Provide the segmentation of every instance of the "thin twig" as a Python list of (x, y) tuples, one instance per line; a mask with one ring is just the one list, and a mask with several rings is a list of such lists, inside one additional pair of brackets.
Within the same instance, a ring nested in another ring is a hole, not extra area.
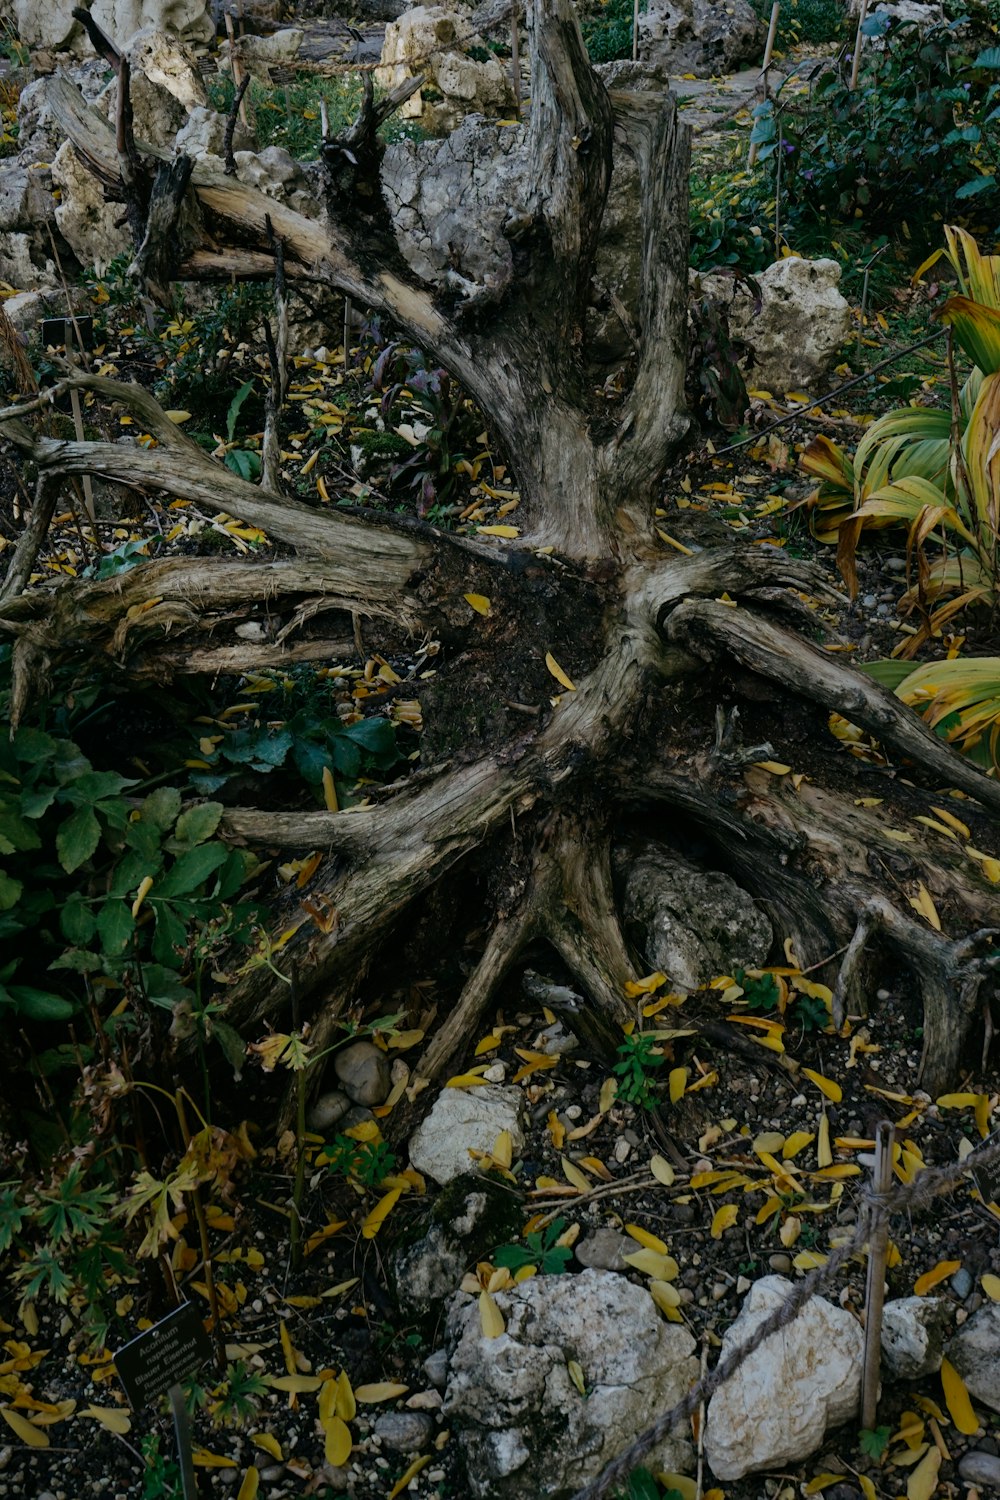
[(892, 364), (942, 337), (948, 331), (942, 327), (913, 344), (888, 357), (861, 374), (845, 382), (831, 391), (792, 411), (768, 426), (749, 436), (723, 448), (715, 450), (713, 457), (718, 457), (741, 448), (756, 441), (816, 407), (833, 400), (862, 381), (870, 378)]
[(237, 117), (243, 103), (244, 97), (251, 81), (251, 76), (248, 72), (241, 80), (235, 94), (234, 100), (227, 117), (224, 134), (223, 150), (226, 175), (235, 175), (237, 169), (233, 146), (234, 136)]

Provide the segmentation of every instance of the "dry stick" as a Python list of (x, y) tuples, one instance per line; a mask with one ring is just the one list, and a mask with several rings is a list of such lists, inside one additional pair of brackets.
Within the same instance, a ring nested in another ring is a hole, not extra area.
[(235, 175), (237, 169), (233, 146), (235, 128), (237, 117), (243, 106), (244, 97), (251, 81), (251, 74), (246, 74), (240, 82), (235, 94), (233, 103), (227, 117), (224, 135), (223, 151), (225, 164), (225, 173), (230, 176)]
[(854, 91), (857, 85), (860, 67), (861, 55), (864, 38), (863, 27), (867, 18), (868, 0), (861, 0), (852, 64), (852, 68), (849, 86), (849, 91)]
[[(96, 522), (96, 512), (92, 477), (86, 473), (82, 478), (84, 504), (91, 527), (95, 543), (97, 539)], [(75, 434), (78, 441), (83, 443), (85, 436), (82, 409), (79, 390), (75, 386), (70, 389), (70, 400)], [(65, 333), (65, 345), (67, 358), (71, 361), (74, 345), (72, 328), (67, 325)]]
[(881, 1201), (891, 1185), (894, 1126), (890, 1121), (881, 1121), (877, 1127), (873, 1179), (873, 1201), (870, 1218), (869, 1253), (865, 1299), (864, 1347), (861, 1392), (861, 1430), (871, 1431), (875, 1430), (879, 1389), (882, 1319), (888, 1249), (888, 1218)]
[[(780, 9), (780, 0), (774, 0), (772, 8), (762, 67), (763, 88), (765, 102), (768, 96), (768, 70), (772, 59)], [(749, 149), (748, 160), (748, 169), (754, 166), (757, 158), (758, 150), (758, 143), (752, 142)]]
[[(511, 70), (515, 117), (520, 119), (521, 113), (520, 41), (519, 34), (519, 17), (518, 0), (514, 0), (511, 10)], [(638, 0), (635, 0), (636, 14), (638, 10)]]
[(948, 331), (942, 328), (888, 357), (861, 374), (852, 378), (829, 392), (804, 405), (798, 406), (792, 411), (760, 431), (721, 449), (715, 450), (714, 457), (718, 457), (758, 441), (765, 436), (805, 413), (834, 399), (863, 381), (872, 377), (888, 366), (942, 337)]
[[(243, 80), (243, 71), (236, 54), (236, 37), (231, 12), (227, 10), (224, 17), (228, 40), (230, 45), (230, 61), (234, 85), (238, 88)], [(238, 110), (241, 123), (248, 129), (248, 121), (244, 97), (245, 89), (239, 94)], [(249, 83), (250, 76), (248, 72), (245, 82)]]
[(857, 354), (860, 359), (863, 330), (866, 324), (867, 304), (869, 288), (870, 270), (875, 261), (888, 247), (888, 242), (876, 251), (866, 264), (864, 268), (862, 293), (860, 309), (860, 315), (857, 340)]
[(638, 53), (639, 9), (640, 9), (639, 0), (633, 0), (633, 24), (632, 61), (638, 61), (639, 51)]
[[(867, 1236), (867, 1225), (863, 1215), (849, 1241), (833, 1250), (827, 1261), (793, 1286), (784, 1301), (756, 1329), (743, 1344), (731, 1351), (704, 1380), (700, 1379), (684, 1398), (661, 1416), (593, 1480), (574, 1495), (571, 1500), (601, 1500), (614, 1488), (622, 1484), (647, 1454), (716, 1392), (769, 1337), (790, 1324), (812, 1296), (825, 1289), (855, 1252), (862, 1248)], [(968, 1155), (962, 1161), (939, 1168), (926, 1168), (912, 1182), (885, 1192), (878, 1201), (887, 1214), (928, 1206), (936, 1197), (960, 1184), (970, 1171), (1000, 1159), (1000, 1139)], [(870, 1189), (866, 1197), (874, 1202), (874, 1194)]]

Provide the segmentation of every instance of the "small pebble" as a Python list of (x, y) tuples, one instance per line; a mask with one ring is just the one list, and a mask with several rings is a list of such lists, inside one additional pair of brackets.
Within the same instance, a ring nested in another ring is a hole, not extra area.
[(718, 1282), (713, 1285), (711, 1289), (711, 1296), (713, 1300), (717, 1302), (722, 1300), (727, 1294), (728, 1288), (724, 1283)]
[(582, 1108), (578, 1105), (574, 1104), (567, 1107), (564, 1112), (567, 1118), (574, 1121), (578, 1120), (582, 1114)]
[(435, 1351), (424, 1360), (422, 1368), (425, 1375), (430, 1383), (439, 1390), (443, 1390), (447, 1381), (448, 1365), (448, 1358), (447, 1351), (442, 1348)]
[(433, 1411), (439, 1409), (442, 1405), (443, 1399), (439, 1390), (428, 1390), (426, 1391), (418, 1392), (408, 1398), (405, 1404), (407, 1409), (419, 1411)]
[(483, 1076), (489, 1083), (504, 1083), (506, 1076), (506, 1064), (501, 1061), (493, 1064), (485, 1070)]
[(793, 1267), (791, 1257), (783, 1253), (774, 1253), (769, 1258), (769, 1266), (777, 1273), (786, 1275), (791, 1273)]
[(973, 1449), (963, 1455), (958, 1466), (958, 1471), (961, 1478), (967, 1482), (995, 1489), (1000, 1488), (1000, 1457), (978, 1449)]
[(749, 1291), (752, 1284), (750, 1280), (746, 1276), (742, 1275), (738, 1277), (736, 1285), (736, 1291), (738, 1295), (742, 1295)]
[(885, 559), (883, 566), (887, 571), (901, 574), (906, 572), (906, 562), (905, 558), (897, 556), (893, 556)]
[(269, 1484), (280, 1482), (284, 1474), (284, 1465), (280, 1464), (273, 1464), (259, 1471), (260, 1479), (264, 1482)]
[(969, 1296), (973, 1289), (974, 1283), (972, 1275), (965, 1267), (961, 1267), (950, 1278), (950, 1286), (956, 1297), (962, 1300)]
[(385, 1412), (375, 1423), (375, 1434), (385, 1448), (402, 1453), (415, 1452), (426, 1444), (433, 1432), (433, 1419), (425, 1413), (410, 1411)]
[(631, 1152), (632, 1147), (628, 1141), (624, 1138), (620, 1138), (615, 1142), (614, 1153), (614, 1158), (617, 1163), (622, 1164), (626, 1161)]

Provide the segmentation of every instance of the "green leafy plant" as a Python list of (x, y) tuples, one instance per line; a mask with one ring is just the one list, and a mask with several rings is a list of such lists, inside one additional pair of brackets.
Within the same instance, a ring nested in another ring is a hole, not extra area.
[(258, 1417), (261, 1401), (268, 1393), (268, 1386), (260, 1374), (253, 1370), (241, 1359), (227, 1364), (224, 1379), (208, 1393), (207, 1408), (212, 1424), (217, 1427), (245, 1427)]
[(859, 1446), (863, 1454), (877, 1461), (881, 1459), (887, 1450), (891, 1436), (891, 1428), (887, 1426), (881, 1426), (875, 1429), (866, 1429), (861, 1431), (859, 1437)]
[(141, 1442), (141, 1451), (145, 1466), (142, 1478), (142, 1500), (181, 1500), (182, 1493), (180, 1469), (176, 1461), (161, 1452), (161, 1439), (159, 1433), (151, 1432), (144, 1435)]
[(640, 1466), (631, 1472), (626, 1490), (617, 1492), (618, 1500), (682, 1500), (681, 1492), (673, 1488), (664, 1490), (650, 1470)]
[[(951, 330), (953, 342), (976, 366), (959, 392), (953, 366), (953, 409), (906, 407), (880, 418), (869, 427), (852, 457), (825, 436), (815, 437), (801, 457), (802, 467), (821, 481), (813, 497), (813, 528), (820, 540), (837, 540), (839, 566), (852, 592), (856, 592), (855, 550), (863, 529), (904, 524), (908, 529), (911, 564), (917, 576), (901, 602), (925, 612), (924, 624), (905, 647), (907, 656), (969, 604), (996, 603), (1000, 589), (1000, 521), (996, 508), (998, 434), (1000, 430), (1000, 257), (981, 255), (972, 236), (960, 228), (946, 228), (946, 254), (956, 274), (960, 293), (949, 297), (937, 315)], [(931, 562), (925, 556), (925, 545), (937, 532), (947, 549)]]
[[(845, 32), (845, 13), (841, 0), (789, 0), (788, 4), (781, 7), (775, 46), (782, 51), (801, 43), (822, 44), (838, 40)], [(761, 23), (768, 24), (771, 14), (771, 0), (749, 0)]]
[[(592, 64), (631, 58), (633, 47), (633, 0), (597, 0), (590, 13), (582, 19), (583, 36)], [(646, 0), (641, 0), (640, 12), (644, 13), (646, 9)]]
[(385, 1141), (378, 1139), (355, 1139), (346, 1134), (337, 1134), (333, 1141), (324, 1146), (318, 1157), (319, 1164), (325, 1164), (331, 1173), (347, 1178), (367, 1188), (377, 1187), (395, 1168), (397, 1159)]
[(794, 239), (804, 222), (828, 224), (831, 217), (893, 232), (901, 221), (909, 221), (916, 231), (942, 217), (955, 217), (972, 198), (978, 212), (995, 213), (1000, 204), (993, 169), (1000, 143), (1000, 48), (969, 49), (967, 28), (958, 22), (925, 29), (911, 23), (897, 23), (880, 11), (864, 22), (866, 40), (857, 87), (850, 88), (850, 58), (823, 71), (804, 100), (785, 87), (756, 107), (751, 138), (772, 194), (780, 193), (784, 237)]
[(618, 1099), (649, 1109), (655, 1106), (657, 1099), (652, 1075), (666, 1060), (653, 1035), (636, 1031), (624, 1037), (617, 1049), (618, 1061), (613, 1066), (612, 1071), (618, 1078)]
[[(988, 771), (1000, 768), (1000, 657), (957, 658), (928, 663), (915, 668), (909, 661), (889, 660), (861, 664), (861, 668), (920, 714), (939, 735)], [(1000, 878), (1000, 864), (984, 855), (981, 862), (992, 878)]]
[(500, 1247), (494, 1252), (493, 1260), (496, 1265), (516, 1272), (528, 1266), (533, 1266), (542, 1274), (557, 1274), (566, 1271), (573, 1252), (569, 1247), (557, 1244), (566, 1227), (565, 1219), (557, 1218), (549, 1225), (524, 1235), (524, 1244), (508, 1244)]

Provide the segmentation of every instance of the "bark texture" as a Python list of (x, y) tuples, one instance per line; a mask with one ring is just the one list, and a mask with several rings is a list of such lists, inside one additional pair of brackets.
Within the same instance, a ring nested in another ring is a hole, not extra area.
[[(326, 852), (312, 885), (329, 920), (301, 922), (283, 956), (322, 1036), (371, 968), (433, 900), (459, 905), (473, 881), (484, 896), (468, 975), (415, 1068), (414, 1091), (447, 1068), (519, 962), (554, 954), (591, 1011), (590, 1034), (614, 1038), (635, 1013), (626, 991), (645, 963), (623, 937), (612, 873), (612, 844), (630, 828), (705, 850), (765, 907), (776, 929), (832, 986), (843, 954), (838, 1016), (864, 1009), (862, 953), (874, 942), (912, 967), (926, 1004), (924, 1086), (934, 1092), (953, 1081), (965, 1040), (993, 980), (993, 890), (974, 861), (922, 829), (902, 850), (890, 827), (926, 811), (944, 787), (960, 788), (978, 847), (989, 849), (1000, 787), (954, 755), (893, 697), (796, 633), (804, 598), (830, 594), (817, 572), (768, 547), (664, 557), (653, 526), (662, 468), (683, 431), (688, 141), (671, 97), (608, 95), (590, 68), (570, 0), (534, 0), (528, 11), (532, 74), (531, 113), (522, 137), (524, 197), (506, 215), (509, 274), (474, 280), (451, 269), (427, 281), (411, 271), (378, 185), (380, 114), (370, 98), (348, 136), (326, 145), (327, 211), (312, 219), (202, 162), (161, 165), (159, 153), (106, 125), (65, 81), (53, 81), (48, 101), (70, 141), (111, 193), (145, 206), (134, 269), (152, 291), (180, 278), (280, 277), (280, 288), (327, 284), (383, 316), (448, 369), (479, 404), (519, 483), (521, 536), (511, 546), (445, 535), (426, 524), (321, 511), (281, 494), (274, 400), (265, 487), (247, 484), (207, 457), (138, 388), (83, 376), (70, 383), (130, 409), (159, 442), (154, 450), (40, 437), (30, 424), (36, 402), (0, 415), (0, 430), (38, 465), (38, 500), (0, 605), (0, 627), (15, 640), (15, 715), (55, 660), (102, 653), (131, 673), (236, 672), (352, 655), (360, 627), (433, 632), (443, 645), (442, 670), (424, 698), (429, 765), (358, 809), (339, 813), (230, 809), (226, 835), (267, 848)], [(261, 527), (294, 554), (265, 567), (198, 558), (151, 563), (109, 581), (24, 591), (59, 478), (87, 473), (193, 500)], [(597, 381), (585, 329), (615, 153), (627, 153), (637, 174), (641, 248), (632, 352), (612, 388)], [(228, 1020), (250, 1033), (286, 1003), (288, 988), (259, 966), (227, 993)], [(905, 784), (888, 769), (858, 768), (824, 734), (830, 710), (871, 731), (908, 769)], [(766, 746), (794, 765), (805, 735), (807, 778), (777, 778), (759, 765)], [(232, 637), (232, 622), (266, 611), (273, 630), (258, 646)], [(915, 917), (910, 900), (923, 884), (942, 914), (942, 933)], [(543, 662), (551, 650), (575, 684), (559, 693)], [(491, 616), (470, 621), (465, 591), (489, 596)], [(861, 774), (883, 800), (876, 813), (857, 793)], [(479, 750), (464, 728), (474, 718), (490, 728)], [(745, 713), (746, 747), (733, 710)]]

